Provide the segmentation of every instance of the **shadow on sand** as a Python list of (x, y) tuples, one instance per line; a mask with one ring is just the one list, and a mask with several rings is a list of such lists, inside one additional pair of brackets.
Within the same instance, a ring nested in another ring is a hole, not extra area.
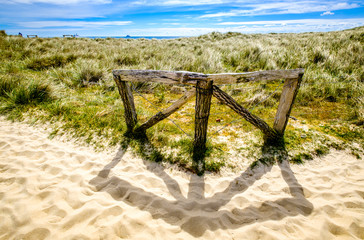
[[(274, 149), (267, 147), (263, 147), (263, 156), (266, 164), (259, 164), (254, 169), (248, 168), (242, 174), (231, 181), (224, 191), (216, 193), (212, 196), (207, 198), (204, 195), (205, 182), (203, 176), (200, 177), (191, 173), (191, 175), (187, 197), (183, 195), (178, 183), (165, 172), (162, 166), (155, 167), (155, 164), (144, 159), (143, 161), (147, 169), (163, 180), (168, 190), (175, 200), (169, 200), (140, 188), (136, 187), (131, 183), (115, 176), (109, 177), (110, 171), (120, 162), (128, 147), (128, 140), (122, 144), (113, 160), (102, 169), (95, 178), (90, 181), (90, 184), (94, 185), (98, 191), (104, 191), (109, 193), (115, 200), (122, 201), (130, 205), (135, 206), (144, 211), (148, 211), (154, 219), (159, 218), (172, 225), (180, 226), (180, 228), (195, 237), (203, 235), (206, 230), (228, 229), (232, 229), (256, 222), (261, 222), (271, 220), (279, 220), (289, 216), (303, 215), (307, 216), (313, 211), (313, 205), (305, 198), (302, 187), (297, 181), (290, 167), (287, 152), (284, 147)], [(274, 163), (276, 161), (281, 170), (282, 177), (288, 185), (291, 198), (283, 198), (273, 201), (266, 201), (249, 206), (242, 209), (236, 207), (230, 211), (220, 209), (224, 206), (236, 195), (244, 192), (265, 174), (271, 170)], [(146, 150), (154, 147), (147, 140), (140, 143)]]

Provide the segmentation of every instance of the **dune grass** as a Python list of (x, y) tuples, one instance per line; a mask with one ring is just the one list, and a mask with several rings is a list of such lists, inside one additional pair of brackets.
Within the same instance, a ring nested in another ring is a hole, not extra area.
[[(0, 35), (0, 113), (14, 119), (31, 119), (35, 121), (52, 123), (53, 135), (68, 134), (100, 149), (123, 142), (126, 127), (123, 121), (123, 107), (111, 74), (112, 69), (181, 70), (206, 73), (239, 72), (275, 69), (305, 68), (305, 75), (291, 115), (298, 120), (291, 120), (286, 133), (286, 145), (292, 160), (299, 163), (318, 155), (326, 154), (330, 148), (348, 149), (358, 157), (364, 146), (364, 132), (363, 128), (364, 114), (364, 27), (337, 32), (290, 34), (266, 34), (212, 33), (196, 37), (167, 40), (126, 39), (40, 38), (27, 39), (7, 36), (3, 30)], [(259, 149), (262, 143), (260, 132), (244, 121), (233, 112), (213, 99), (209, 124), (207, 170), (217, 171), (222, 167), (238, 168), (240, 160), (259, 158)], [(177, 164), (188, 169), (191, 164), (191, 139), (170, 121), (165, 120), (148, 130), (147, 134), (156, 151), (154, 155), (166, 161)], [(281, 91), (274, 92), (280, 83), (261, 82), (222, 86), (226, 91), (255, 114), (272, 124)], [(134, 87), (153, 103), (153, 107), (139, 95), (134, 94), (140, 123), (178, 99), (187, 88), (182, 86), (173, 87), (159, 84), (135, 84)], [(188, 135), (193, 136), (194, 110), (194, 99), (171, 117)], [(143, 150), (136, 143), (131, 145), (140, 155)], [(231, 125), (214, 134), (218, 130), (230, 121), (235, 121)], [(271, 94), (270, 98), (256, 105)]]

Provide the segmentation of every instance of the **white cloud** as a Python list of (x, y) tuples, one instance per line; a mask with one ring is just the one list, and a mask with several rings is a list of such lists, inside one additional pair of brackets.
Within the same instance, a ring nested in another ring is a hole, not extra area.
[(319, 15), (321, 16), (330, 15), (334, 15), (334, 13), (330, 11), (327, 11)]
[(199, 17), (200, 18), (213, 18), (226, 17), (230, 17), (240, 15), (248, 15), (252, 12), (251, 11), (245, 10), (241, 10), (237, 11), (223, 12), (211, 14), (206, 14)]
[(232, 1), (222, 0), (192, 0), (194, 1), (188, 0), (138, 0), (140, 1), (136, 1), (133, 3), (137, 5), (152, 6), (190, 6), (209, 5), (213, 5), (226, 3)]
[(23, 27), (36, 28), (58, 27), (79, 27), (83, 28), (92, 27), (113, 26), (117, 26), (128, 25), (132, 23), (131, 21), (102, 21), (98, 22), (78, 21), (33, 21), (29, 22), (21, 22), (17, 24)]
[(222, 17), (243, 16), (264, 15), (287, 14), (294, 14), (316, 12), (328, 11), (348, 9), (356, 8), (361, 7), (356, 3), (339, 2), (327, 1), (329, 0), (323, 1), (314, 0), (310, 1), (302, 0), (293, 2), (284, 0), (286, 1), (274, 2), (270, 2), (258, 3), (254, 4), (248, 3), (243, 7), (247, 9), (233, 10), (226, 12), (211, 13), (200, 16), (200, 18), (215, 18)]
[(175, 23), (177, 22), (173, 23), (163, 23), (163, 25), (168, 25), (179, 26), (183, 24), (179, 23)]
[(107, 4), (112, 3), (112, 0), (4, 0), (3, 4), (4, 3), (11, 4), (29, 4), (40, 3), (57, 5), (61, 5), (78, 4)]
[[(224, 33), (229, 32), (254, 33), (270, 33), (274, 32), (279, 33), (288, 33), (311, 32), (321, 32), (342, 30), (356, 27), (364, 25), (364, 18), (359, 18), (355, 19), (315, 19), (293, 20), (271, 21), (240, 22), (238, 23), (221, 23), (220, 26), (208, 28), (184, 28), (180, 27), (174, 28), (158, 28), (136, 29), (127, 29), (120, 33), (124, 35), (128, 34), (132, 36), (197, 36), (215, 31)], [(233, 25), (231, 26), (221, 26), (224, 25)]]
[(223, 22), (215, 24), (217, 25), (268, 25), (266, 24), (273, 25), (280, 25), (295, 24), (316, 25), (331, 25), (360, 24), (364, 25), (364, 18), (355, 18), (353, 19), (304, 19), (288, 20), (260, 21), (256, 21), (234, 22)]
[(347, 29), (356, 27), (364, 25), (364, 18), (354, 18), (352, 19), (310, 19), (288, 20), (264, 21), (237, 22), (224, 22), (215, 24), (221, 26), (230, 26), (228, 27), (223, 27), (223, 32), (230, 31), (234, 31), (246, 33), (255, 33), (286, 32), (286, 33), (293, 32), (293, 33), (298, 32), (326, 31), (333, 31)]
[(233, 7), (237, 10), (233, 10), (225, 12), (208, 13), (200, 17), (207, 18), (252, 15), (282, 14), (287, 13), (302, 13), (315, 12), (330, 11), (342, 9), (348, 9), (360, 7), (360, 1), (344, 0), (300, 0), (296, 1), (288, 0), (267, 0), (263, 1), (259, 0), (132, 0), (132, 4), (136, 5), (151, 6), (163, 6), (167, 7), (180, 6), (196, 6), (219, 5), (223, 8), (229, 7)]
[(360, 26), (364, 25), (364, 18), (359, 18), (355, 19), (315, 19), (293, 20), (271, 21), (238, 22), (230, 22), (222, 23), (214, 27), (204, 28), (182, 27), (154, 27), (129, 29), (123, 28), (99, 28), (100, 23), (96, 27), (80, 24), (73, 24), (77, 27), (61, 27), (54, 29), (41, 28), (33, 24), (32, 28), (24, 28), (14, 29), (14, 34), (20, 31), (24, 34), (35, 34), (40, 33), (45, 36), (60, 36), (60, 34), (73, 34), (77, 32), (80, 36), (123, 36), (127, 35), (136, 36), (197, 36), (215, 31), (224, 33), (229, 32), (254, 33), (270, 33), (274, 32), (279, 33), (317, 32), (321, 32), (341, 30)]

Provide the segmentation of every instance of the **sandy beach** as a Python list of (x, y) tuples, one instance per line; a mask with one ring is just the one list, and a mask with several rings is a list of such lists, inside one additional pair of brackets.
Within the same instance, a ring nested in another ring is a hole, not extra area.
[(292, 165), (285, 161), (273, 166), (259, 166), (253, 170), (245, 169), (241, 173), (207, 174), (203, 178), (135, 157), (127, 148), (120, 147), (106, 152), (96, 152), (88, 147), (81, 147), (74, 143), (48, 138), (49, 134), (46, 130), (21, 123), (13, 123), (0, 118), (0, 239), (197, 239), (364, 239), (364, 160), (355, 158), (344, 151), (332, 151), (324, 157), (308, 161), (303, 165)]

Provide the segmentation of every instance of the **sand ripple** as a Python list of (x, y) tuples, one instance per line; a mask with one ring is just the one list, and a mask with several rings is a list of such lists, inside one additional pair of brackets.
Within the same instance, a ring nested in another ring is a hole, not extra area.
[(91, 149), (56, 140), (48, 140), (46, 132), (20, 123), (13, 123), (0, 119), (0, 239), (173, 239), (364, 239), (364, 160), (358, 160), (344, 152), (333, 152), (324, 158), (311, 161), (302, 166), (291, 166), (286, 162), (272, 166), (260, 166), (252, 171), (248, 169), (240, 174), (225, 176), (208, 175), (202, 178), (171, 169), (164, 169), (160, 165), (133, 157), (130, 152), (121, 147), (113, 152), (95, 153)]

